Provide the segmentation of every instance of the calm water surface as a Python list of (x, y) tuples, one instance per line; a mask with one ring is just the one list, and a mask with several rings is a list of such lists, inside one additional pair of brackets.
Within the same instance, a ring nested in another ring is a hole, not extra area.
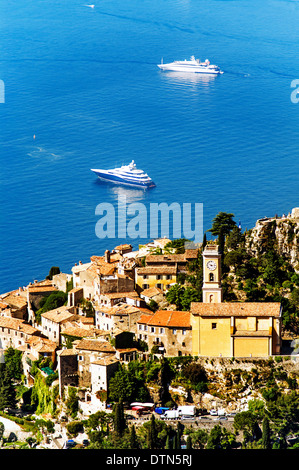
[[(78, 260), (86, 262), (92, 254), (102, 254), (106, 248), (112, 248), (125, 240), (101, 240), (95, 236), (95, 207), (102, 202), (117, 203), (119, 194), (125, 194), (129, 202), (143, 202), (147, 208), (153, 202), (204, 203), (204, 230), (210, 228), (213, 217), (220, 211), (232, 212), (244, 229), (252, 227), (259, 216), (287, 213), (298, 204), (298, 145), (299, 105), (291, 102), (291, 81), (299, 78), (299, 1), (251, 0), (155, 0), (99, 1), (93, 9), (80, 1), (58, 0), (6, 0), (0, 6), (0, 78), (5, 84), (5, 103), (0, 105), (0, 129), (1, 187), (0, 292), (5, 292), (46, 276), (51, 266), (56, 264), (67, 273)], [(153, 178), (158, 187), (146, 193), (103, 184), (90, 172), (90, 168), (111, 168), (133, 160)], [(161, 72), (156, 65), (161, 61), (189, 58), (192, 54), (201, 59), (208, 58), (225, 70), (222, 76), (209, 78)], [(147, 240), (129, 240), (135, 246)]]

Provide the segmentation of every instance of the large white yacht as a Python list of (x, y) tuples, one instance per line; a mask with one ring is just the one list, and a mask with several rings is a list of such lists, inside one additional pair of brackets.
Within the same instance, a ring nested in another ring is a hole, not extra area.
[(191, 56), (190, 60), (176, 61), (169, 63), (164, 64), (162, 58), (161, 64), (158, 64), (158, 67), (162, 70), (168, 71), (189, 72), (197, 73), (212, 74), (216, 75), (219, 74), (223, 74), (223, 73), (218, 66), (210, 64), (209, 60), (207, 58), (203, 63), (199, 59), (195, 59), (195, 56)]
[(108, 170), (98, 169), (91, 169), (101, 180), (110, 182), (116, 184), (131, 186), (147, 189), (156, 186), (154, 182), (151, 179), (143, 170), (137, 169), (133, 159), (129, 165), (124, 165), (119, 168), (112, 169)]

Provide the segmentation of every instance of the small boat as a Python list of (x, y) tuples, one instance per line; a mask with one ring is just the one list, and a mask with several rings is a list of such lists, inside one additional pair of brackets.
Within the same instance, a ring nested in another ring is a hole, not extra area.
[(195, 56), (192, 55), (190, 60), (176, 61), (169, 63), (164, 64), (162, 58), (161, 64), (158, 64), (158, 66), (161, 70), (166, 71), (189, 72), (195, 73), (212, 74), (214, 75), (223, 74), (223, 73), (218, 66), (211, 64), (207, 58), (203, 63), (199, 59), (195, 59)]
[(143, 170), (137, 169), (134, 160), (128, 165), (124, 165), (119, 168), (112, 169), (108, 170), (100, 169), (91, 169), (101, 180), (117, 184), (137, 187), (146, 189), (151, 188), (156, 186), (152, 180)]

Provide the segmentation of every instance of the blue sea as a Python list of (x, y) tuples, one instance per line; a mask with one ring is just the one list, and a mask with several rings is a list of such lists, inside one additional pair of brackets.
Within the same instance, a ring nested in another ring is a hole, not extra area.
[[(253, 227), (258, 218), (287, 212), (299, 205), (298, 194), (299, 103), (291, 101), (292, 82), (299, 79), (299, 0), (95, 0), (94, 9), (79, 0), (2, 0), (0, 8), (0, 80), (6, 91), (0, 103), (0, 130), (1, 185), (0, 294), (37, 280), (44, 279), (53, 265), (68, 273), (77, 261), (87, 262), (93, 254), (100, 255), (126, 240), (119, 238), (98, 239), (94, 230), (99, 217), (95, 212), (100, 203), (109, 203), (116, 207), (119, 195), (125, 195), (128, 202), (140, 202), (148, 209), (151, 203), (203, 204), (203, 232), (211, 227), (212, 219), (221, 211), (233, 213), (236, 222), (241, 222), (242, 230)], [(151, 176), (157, 187), (147, 192), (100, 183), (90, 168), (112, 168), (133, 160)], [(157, 63), (187, 59), (192, 55), (220, 66), (225, 74), (212, 78), (160, 72)], [(127, 239), (135, 248), (148, 238)]]

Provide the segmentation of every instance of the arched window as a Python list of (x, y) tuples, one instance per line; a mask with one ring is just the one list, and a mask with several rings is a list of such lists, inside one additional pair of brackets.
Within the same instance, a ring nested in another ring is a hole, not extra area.
[(213, 294), (210, 294), (209, 297), (209, 302), (212, 303), (213, 303), (213, 296), (214, 298)]
[(209, 281), (214, 281), (214, 274), (213, 273), (209, 273)]

